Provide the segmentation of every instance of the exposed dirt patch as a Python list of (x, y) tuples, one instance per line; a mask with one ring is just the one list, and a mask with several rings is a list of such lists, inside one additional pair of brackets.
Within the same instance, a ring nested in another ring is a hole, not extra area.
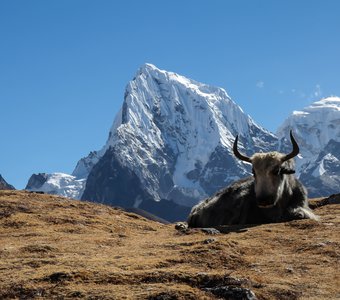
[(321, 222), (306, 220), (256, 226), (239, 226), (218, 228), (224, 233), (218, 234), (214, 231), (188, 230), (176, 230), (174, 224), (166, 225), (147, 220), (142, 217), (110, 207), (66, 199), (61, 197), (16, 191), (0, 191), (0, 299), (7, 299), (150, 299), (340, 299), (339, 281), (340, 233), (340, 204), (324, 199), (314, 199), (313, 204)]

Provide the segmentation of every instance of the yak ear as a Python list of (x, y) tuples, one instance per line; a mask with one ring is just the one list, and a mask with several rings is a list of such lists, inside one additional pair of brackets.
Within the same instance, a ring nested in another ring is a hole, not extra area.
[(295, 170), (293, 169), (282, 167), (281, 166), (280, 173), (281, 174), (294, 174), (295, 172)]

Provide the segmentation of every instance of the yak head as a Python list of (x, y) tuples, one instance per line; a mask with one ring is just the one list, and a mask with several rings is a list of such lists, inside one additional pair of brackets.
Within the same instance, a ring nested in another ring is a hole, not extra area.
[(299, 147), (293, 136), (292, 131), (290, 131), (290, 137), (293, 147), (292, 153), (284, 154), (278, 152), (256, 153), (250, 157), (248, 157), (240, 153), (237, 148), (238, 136), (236, 136), (233, 147), (234, 155), (241, 160), (252, 164), (252, 169), (255, 182), (254, 186), (257, 204), (260, 207), (265, 208), (274, 207), (282, 197), (284, 191), (291, 192), (290, 182), (287, 175), (295, 174), (294, 166), (294, 162), (292, 158), (296, 156), (299, 152)]

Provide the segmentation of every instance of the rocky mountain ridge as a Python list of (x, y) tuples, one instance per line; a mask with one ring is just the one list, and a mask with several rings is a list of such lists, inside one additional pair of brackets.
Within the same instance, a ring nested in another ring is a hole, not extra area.
[(6, 181), (1, 175), (0, 173), (0, 190), (13, 190), (15, 189), (14, 186), (13, 186), (6, 182)]
[[(276, 136), (255, 123), (228, 95), (225, 90), (203, 84), (174, 73), (161, 70), (150, 64), (143, 65), (127, 86), (122, 108), (115, 118), (106, 143), (101, 150), (92, 152), (86, 157), (79, 161), (72, 175), (65, 175), (64, 181), (61, 174), (49, 175), (50, 180), (46, 180), (40, 187), (27, 186), (27, 190), (38, 189), (75, 198), (129, 207), (153, 209), (153, 204), (164, 208), (161, 217), (165, 218), (171, 207), (183, 208), (183, 214), (194, 204), (234, 181), (250, 174), (250, 166), (235, 159), (232, 153), (232, 143), (237, 133), (240, 135), (240, 150), (247, 154), (277, 150), (289, 152), (291, 146), (287, 139), (289, 129), (293, 128), (298, 141), (301, 146), (301, 158), (298, 162), (298, 173), (313, 196), (318, 193), (328, 194), (338, 192), (339, 174), (336, 167), (340, 159), (337, 145), (340, 141), (339, 122), (340, 98), (335, 97), (319, 101), (300, 112), (294, 112), (281, 127)], [(325, 153), (318, 159), (317, 154)], [(319, 131), (319, 138), (314, 137)]]

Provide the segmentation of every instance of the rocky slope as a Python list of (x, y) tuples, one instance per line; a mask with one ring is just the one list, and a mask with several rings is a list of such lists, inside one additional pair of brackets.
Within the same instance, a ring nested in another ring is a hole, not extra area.
[(11, 185), (7, 183), (5, 179), (1, 176), (1, 173), (0, 175), (0, 190), (13, 190), (15, 189), (14, 186)]
[(0, 299), (198, 299), (336, 299), (340, 296), (338, 267), (339, 261), (340, 238), (339, 234), (340, 214), (339, 197), (312, 202), (321, 221), (304, 220), (250, 227), (225, 227), (222, 234), (212, 235), (199, 230), (177, 231), (174, 224), (166, 225), (147, 220), (140, 216), (102, 205), (67, 199), (57, 196), (15, 191), (0, 191)]

